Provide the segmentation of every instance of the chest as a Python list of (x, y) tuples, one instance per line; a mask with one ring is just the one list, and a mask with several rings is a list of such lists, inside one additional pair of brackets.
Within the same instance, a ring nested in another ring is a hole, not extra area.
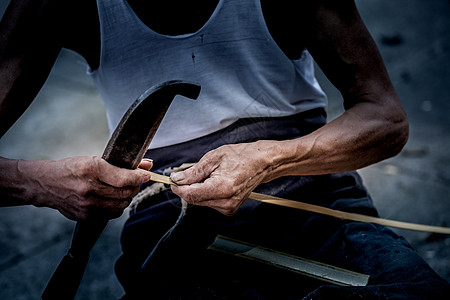
[[(166, 0), (162, 1), (144, 0), (126, 0), (134, 12), (145, 25), (155, 31), (161, 34), (174, 36), (196, 32), (210, 19), (219, 4), (219, 0)], [(299, 58), (305, 47), (302, 41), (302, 29), (298, 22), (298, 13), (301, 9), (299, 1), (277, 0), (261, 0), (261, 5), (265, 21), (270, 33), (278, 45), (287, 56), (292, 59)], [(83, 38), (69, 47), (83, 55), (94, 69), (98, 66), (100, 43), (100, 33), (98, 19), (98, 12), (96, 11), (95, 0), (92, 0), (89, 9), (91, 18), (82, 20), (82, 23), (77, 31)], [(84, 45), (85, 41), (90, 41), (91, 45)], [(94, 31), (92, 28), (98, 28)], [(92, 41), (98, 41), (93, 44)]]
[[(168, 0), (162, 1), (140, 0), (127, 0), (130, 5), (142, 22), (155, 31), (167, 35), (179, 35), (186, 34), (198, 31), (212, 16), (220, 0)], [(304, 48), (302, 41), (302, 31), (303, 29), (298, 21), (302, 11), (302, 1), (275, 0), (261, 0), (261, 4), (266, 24), (272, 36), (288, 57), (294, 59), (299, 57)]]

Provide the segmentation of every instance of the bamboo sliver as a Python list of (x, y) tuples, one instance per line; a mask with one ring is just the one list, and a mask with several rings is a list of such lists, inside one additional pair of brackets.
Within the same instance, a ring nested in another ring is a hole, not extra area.
[[(434, 233), (443, 234), (450, 234), (450, 228), (412, 223), (380, 218), (335, 210), (320, 206), (302, 202), (290, 200), (263, 194), (252, 192), (248, 198), (254, 200), (266, 203), (303, 210), (306, 211), (316, 213), (333, 217), (344, 220), (348, 220), (367, 223), (374, 223), (389, 227), (394, 227), (394, 228)], [(151, 172), (151, 181), (159, 182), (164, 184), (175, 185), (175, 184), (170, 178), (170, 177)]]

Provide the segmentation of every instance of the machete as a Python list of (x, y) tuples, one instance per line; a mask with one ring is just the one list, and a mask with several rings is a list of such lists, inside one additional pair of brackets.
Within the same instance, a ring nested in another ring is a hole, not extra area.
[[(110, 139), (102, 156), (107, 162), (118, 167), (132, 169), (137, 168), (142, 159), (166, 112), (175, 96), (180, 95), (193, 99), (197, 98), (200, 92), (200, 85), (183, 81), (168, 81), (153, 87), (144, 92), (131, 106), (123, 117)], [(58, 299), (74, 299), (89, 259), (89, 254), (108, 222), (108, 218), (101, 216), (94, 216), (85, 221), (77, 223), (73, 236), (71, 246), (50, 279), (42, 295), (41, 300)]]

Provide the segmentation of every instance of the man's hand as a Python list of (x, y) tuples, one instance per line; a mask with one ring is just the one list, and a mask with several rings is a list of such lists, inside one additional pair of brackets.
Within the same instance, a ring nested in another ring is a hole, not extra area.
[(270, 141), (260, 141), (255, 143), (228, 145), (224, 146), (209, 152), (196, 164), (192, 167), (184, 171), (171, 174), (172, 180), (179, 186), (172, 186), (172, 191), (189, 203), (196, 205), (207, 206), (215, 209), (225, 215), (233, 215), (247, 198), (250, 193), (261, 183), (267, 181), (273, 156), (271, 155), (277, 147), (277, 143)]
[[(147, 182), (150, 178), (150, 174), (144, 169), (149, 170), (152, 166), (152, 162), (148, 160), (143, 160), (140, 165), (142, 169), (130, 170), (116, 167), (97, 156), (83, 156), (79, 157), (72, 157), (56, 161), (43, 160), (29, 161), (18, 160), (18, 161), (9, 160), (9, 167), (5, 169), (10, 176), (2, 184), (2, 194), (13, 200), (22, 199), (22, 202), (12, 201), (17, 204), (29, 204), (54, 208), (58, 210), (66, 217), (73, 220), (85, 220), (93, 212), (102, 214), (109, 218), (119, 217), (130, 202), (132, 197), (138, 193), (140, 184)], [(2, 160), (2, 164), (7, 164), (6, 160)]]

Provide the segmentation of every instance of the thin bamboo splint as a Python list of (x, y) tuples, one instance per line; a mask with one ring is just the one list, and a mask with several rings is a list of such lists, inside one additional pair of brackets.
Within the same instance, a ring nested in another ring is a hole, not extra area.
[[(348, 220), (367, 223), (374, 223), (389, 227), (418, 231), (422, 231), (441, 234), (450, 234), (450, 228), (446, 227), (434, 226), (398, 221), (368, 216), (359, 214), (351, 213), (335, 210), (320, 206), (302, 202), (290, 200), (263, 194), (252, 192), (248, 198), (253, 200), (302, 210), (329, 216), (344, 220)], [(170, 177), (151, 172), (151, 181), (159, 182), (164, 184), (175, 185), (175, 184)]]

